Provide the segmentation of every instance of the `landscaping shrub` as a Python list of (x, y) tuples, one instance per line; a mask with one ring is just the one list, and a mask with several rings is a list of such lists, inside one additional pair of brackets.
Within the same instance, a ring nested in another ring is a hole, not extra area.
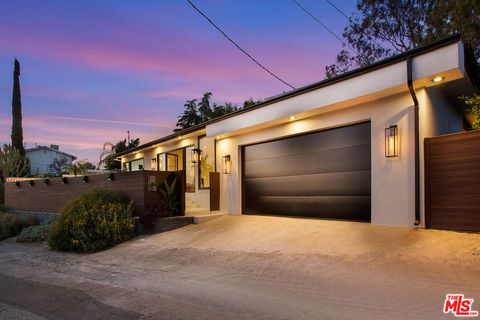
[(21, 232), (23, 228), (31, 226), (37, 224), (37, 221), (33, 218), (28, 218), (15, 215), (15, 214), (3, 212), (4, 213), (0, 213), (0, 241), (17, 235)]
[(41, 242), (45, 240), (48, 234), (48, 233), (50, 226), (49, 224), (40, 224), (42, 225), (37, 225), (24, 228), (21, 232), (16, 238), (17, 243), (18, 242), (25, 242), (23, 243), (32, 242)]
[(62, 251), (91, 252), (102, 250), (115, 245), (128, 239), (132, 236), (135, 228), (137, 218), (133, 214), (133, 204), (119, 194), (113, 191), (102, 189), (93, 189), (82, 194), (75, 198), (65, 205), (60, 214), (52, 223), (48, 235), (48, 242), (51, 248)]

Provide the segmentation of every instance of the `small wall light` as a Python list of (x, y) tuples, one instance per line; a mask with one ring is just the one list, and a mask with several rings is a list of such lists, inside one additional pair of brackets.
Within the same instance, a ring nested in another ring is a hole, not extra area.
[(66, 177), (62, 177), (61, 179), (61, 183), (64, 184), (65, 184), (69, 181), (68, 180)]
[(114, 179), (114, 174), (113, 173), (109, 173), (107, 176), (107, 180), (109, 181), (113, 181)]
[(390, 157), (398, 157), (398, 129), (397, 125), (393, 125), (385, 129), (385, 157), (389, 158)]
[(199, 163), (197, 162), (201, 161), (201, 153), (202, 153), (201, 149), (197, 148), (195, 148), (191, 150), (191, 162), (194, 163)]
[(151, 161), (151, 170), (152, 170), (156, 171), (157, 169), (157, 160), (156, 158), (152, 158)]
[(20, 182), (18, 181), (16, 181), (15, 184), (16, 187), (20, 187)]
[(50, 179), (49, 178), (45, 178), (43, 181), (45, 185), (49, 185), (50, 183)]
[(82, 182), (87, 183), (88, 181), (88, 176), (83, 176), (81, 180)]
[(296, 120), (296, 117), (295, 116), (291, 116), (290, 115), (289, 120), (292, 121)]
[(31, 187), (32, 186), (34, 185), (34, 181), (33, 180), (29, 180), (28, 183)]
[(442, 81), (443, 79), (444, 81), (444, 77), (440, 76), (436, 76), (438, 77), (435, 77), (431, 80), (435, 83), (437, 83)]
[(226, 155), (222, 157), (222, 173), (225, 174), (230, 174), (231, 172), (231, 159), (230, 155)]

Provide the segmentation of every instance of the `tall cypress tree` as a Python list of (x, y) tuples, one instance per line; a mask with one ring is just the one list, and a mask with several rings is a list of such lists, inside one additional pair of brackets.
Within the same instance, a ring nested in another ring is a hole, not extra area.
[(14, 79), (12, 102), (12, 131), (11, 133), (12, 147), (18, 149), (21, 155), (25, 157), (25, 149), (23, 143), (22, 115), (21, 104), (20, 78), (20, 65), (19, 61), (15, 58), (14, 64), (13, 81)]

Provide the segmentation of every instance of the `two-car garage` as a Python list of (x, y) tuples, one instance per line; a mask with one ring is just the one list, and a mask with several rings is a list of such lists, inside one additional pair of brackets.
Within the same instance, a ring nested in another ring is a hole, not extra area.
[(242, 197), (244, 214), (255, 214), (308, 217), (370, 221), (371, 217), (371, 143), (370, 122), (363, 123), (259, 143), (242, 147), (243, 183)]

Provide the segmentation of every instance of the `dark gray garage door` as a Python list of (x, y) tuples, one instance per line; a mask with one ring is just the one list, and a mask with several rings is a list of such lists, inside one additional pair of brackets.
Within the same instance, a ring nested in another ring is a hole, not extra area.
[(371, 217), (371, 155), (370, 122), (369, 122), (293, 137), (243, 147), (243, 213), (248, 214), (258, 214), (313, 217), (370, 221)]

